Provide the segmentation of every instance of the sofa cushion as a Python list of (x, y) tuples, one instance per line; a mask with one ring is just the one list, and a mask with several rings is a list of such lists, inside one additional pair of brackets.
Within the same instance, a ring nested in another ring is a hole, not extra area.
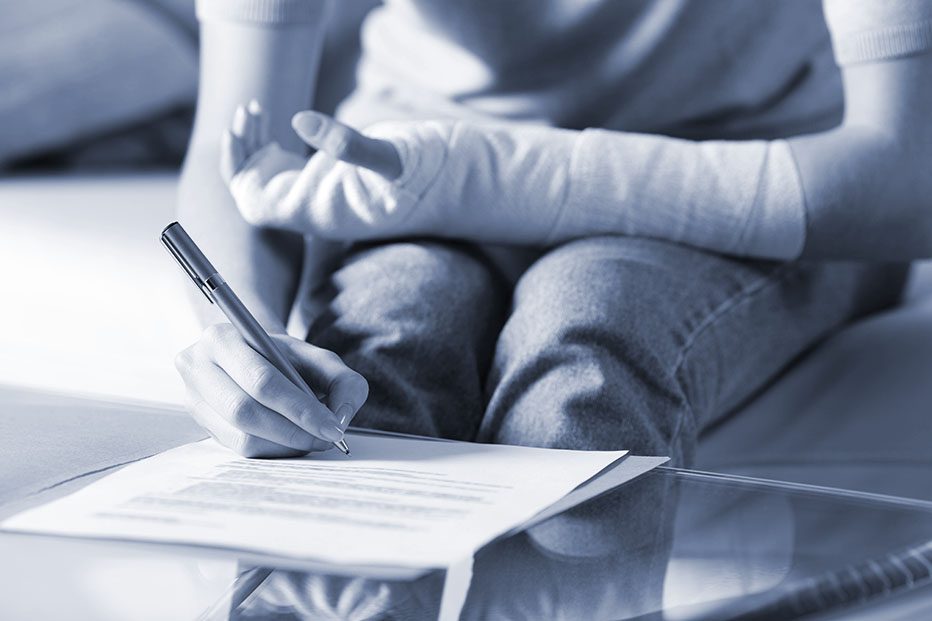
[(928, 448), (932, 432), (932, 382), (928, 381), (932, 362), (932, 298), (921, 295), (930, 269), (925, 263), (913, 272), (914, 280), (909, 286), (905, 305), (861, 321), (836, 334), (805, 357), (756, 400), (702, 438), (697, 457), (697, 467), (709, 470), (927, 499), (932, 499), (932, 454)]

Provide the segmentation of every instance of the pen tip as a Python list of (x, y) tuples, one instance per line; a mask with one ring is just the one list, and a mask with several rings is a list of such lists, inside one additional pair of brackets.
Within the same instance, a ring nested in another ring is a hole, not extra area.
[(334, 444), (343, 454), (348, 456), (350, 455), (350, 451), (344, 440), (340, 440), (339, 442), (335, 442)]

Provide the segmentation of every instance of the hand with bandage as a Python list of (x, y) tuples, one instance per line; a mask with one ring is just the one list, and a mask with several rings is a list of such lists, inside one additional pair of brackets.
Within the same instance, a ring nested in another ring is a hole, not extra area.
[(572, 130), (514, 122), (487, 123), (468, 120), (393, 121), (380, 123), (359, 132), (327, 116), (311, 111), (297, 113), (291, 122), (299, 137), (319, 151), (308, 161), (269, 142), (261, 114), (246, 112), (227, 135), (223, 171), (243, 218), (255, 225), (304, 233), (328, 239), (349, 241), (414, 236), (447, 237), (476, 243), (542, 247), (595, 235), (622, 235), (660, 239), (732, 255), (787, 259), (798, 257), (805, 239), (804, 200), (793, 157), (786, 140), (696, 141), (602, 129)]
[(282, 229), (334, 240), (362, 240), (414, 235), (447, 237), (494, 243), (533, 244), (544, 242), (550, 231), (552, 208), (562, 201), (567, 170), (564, 163), (537, 156), (525, 134), (547, 132), (567, 138), (576, 132), (539, 127), (484, 124), (454, 120), (383, 122), (360, 132), (318, 112), (298, 112), (291, 121), (296, 134), (318, 152), (308, 160), (270, 141), (262, 111), (255, 105), (240, 109), (224, 139), (222, 173), (245, 220), (257, 226)]

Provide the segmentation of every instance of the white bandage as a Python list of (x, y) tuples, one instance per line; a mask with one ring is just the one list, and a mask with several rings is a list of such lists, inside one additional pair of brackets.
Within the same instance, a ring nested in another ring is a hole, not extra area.
[(604, 130), (574, 131), (527, 125), (490, 125), (467, 122), (383, 122), (366, 133), (393, 142), (402, 158), (403, 175), (391, 182), (375, 173), (317, 154), (301, 172), (277, 173), (286, 163), (274, 147), (258, 152), (230, 185), (241, 211), (251, 222), (346, 240), (393, 237), (400, 235), (434, 235), (491, 243), (545, 245), (593, 235), (616, 234), (664, 239), (723, 253), (778, 259), (793, 259), (801, 253), (805, 236), (805, 205), (792, 153), (785, 141), (698, 142)]
[(575, 146), (570, 169), (571, 184), (564, 210), (554, 228), (554, 238), (578, 237), (609, 230), (625, 234), (664, 239), (730, 254), (782, 259), (796, 258), (802, 250), (805, 238), (805, 202), (793, 155), (786, 141), (717, 141), (695, 142), (656, 136), (586, 129)]
[[(695, 142), (659, 136), (593, 129), (582, 132), (522, 125), (481, 125), (463, 122), (448, 125), (445, 165), (413, 211), (433, 211), (457, 222), (449, 233), (489, 242), (549, 244), (592, 235), (617, 234), (665, 239), (723, 253), (789, 260), (800, 255), (805, 241), (805, 200), (792, 153), (786, 141), (717, 141)], [(420, 158), (442, 158), (439, 147), (431, 146)], [(434, 220), (424, 232), (443, 233), (442, 224)], [(389, 126), (380, 133), (392, 137)]]

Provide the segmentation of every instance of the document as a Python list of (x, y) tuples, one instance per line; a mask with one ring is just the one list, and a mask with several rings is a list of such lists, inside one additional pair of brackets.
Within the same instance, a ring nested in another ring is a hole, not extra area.
[[(572, 451), (349, 433), (346, 437), (353, 453), (349, 458), (335, 451), (295, 459), (265, 460), (242, 458), (211, 440), (185, 445), (131, 465), (71, 495), (14, 516), (2, 523), (3, 530), (49, 534), (217, 547), (288, 559), (305, 559), (320, 563), (361, 566), (423, 568), (444, 567), (469, 555), (493, 539), (525, 523), (624, 456), (626, 451)], [(656, 460), (631, 470), (630, 479), (656, 464)]]

